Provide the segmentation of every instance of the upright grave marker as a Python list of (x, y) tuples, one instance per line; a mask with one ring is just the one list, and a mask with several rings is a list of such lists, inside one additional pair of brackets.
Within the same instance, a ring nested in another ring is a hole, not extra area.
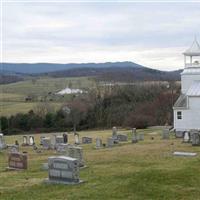
[(100, 138), (96, 138), (96, 147), (97, 149), (102, 148), (102, 140)]
[(107, 146), (109, 147), (113, 147), (114, 145), (114, 143), (115, 139), (114, 141), (113, 137), (109, 137), (108, 139), (107, 137)]
[(78, 184), (83, 182), (79, 177), (79, 166), (78, 161), (77, 159), (65, 156), (61, 156), (55, 157), (54, 156), (48, 158), (48, 170), (49, 178), (46, 180), (45, 181), (46, 183), (63, 184), (69, 184), (73, 185), (74, 184)]
[(7, 170), (8, 169), (14, 169), (18, 170), (27, 169), (27, 154), (19, 153), (9, 153), (8, 164)]
[(137, 143), (138, 141), (138, 136), (137, 135), (136, 128), (133, 128), (132, 131), (132, 143)]
[(170, 136), (169, 129), (163, 129), (162, 135), (162, 139), (169, 139)]
[(192, 142), (192, 146), (200, 146), (200, 132), (196, 130), (191, 130), (191, 136)]
[(90, 137), (82, 137), (82, 144), (88, 144), (92, 143), (92, 138)]
[(5, 142), (4, 136), (1, 132), (0, 135), (0, 150), (5, 149), (7, 146)]

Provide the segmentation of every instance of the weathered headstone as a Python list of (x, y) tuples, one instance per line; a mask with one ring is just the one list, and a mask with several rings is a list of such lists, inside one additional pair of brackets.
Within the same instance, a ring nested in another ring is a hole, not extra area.
[(183, 138), (184, 134), (184, 132), (182, 131), (175, 131), (175, 137), (178, 138)]
[(43, 148), (48, 150), (49, 149), (53, 148), (52, 147), (51, 143), (51, 139), (49, 137), (45, 137), (45, 139), (44, 137), (42, 141), (43, 145)]
[(137, 143), (138, 141), (138, 135), (136, 131), (136, 128), (133, 128), (132, 131), (132, 143)]
[(40, 139), (40, 145), (43, 145), (43, 140), (45, 137), (46, 136), (41, 136)]
[(113, 147), (114, 143), (114, 141), (115, 141), (113, 137), (109, 137), (108, 139), (107, 137), (107, 146), (109, 147)]
[(190, 142), (190, 137), (189, 132), (184, 132), (184, 135), (183, 142), (187, 143)]
[(28, 140), (28, 136), (24, 135), (23, 137), (23, 141), (22, 146), (28, 146), (29, 145)]
[(92, 143), (92, 138), (90, 137), (82, 137), (82, 144), (88, 144)]
[(63, 140), (64, 144), (67, 144), (68, 142), (68, 135), (69, 134), (65, 133), (63, 135)]
[(49, 157), (48, 160), (48, 170), (49, 178), (46, 180), (45, 181), (46, 183), (63, 184), (78, 184), (82, 182), (83, 182), (79, 177), (79, 167), (78, 160), (74, 158), (63, 156), (59, 156), (57, 157)]
[(33, 136), (29, 136), (29, 145), (32, 145), (30, 146), (34, 145), (35, 141), (34, 143), (34, 137)]
[(162, 138), (163, 139), (169, 139), (170, 136), (169, 129), (163, 129)]
[(112, 137), (114, 140), (118, 140), (117, 137), (117, 129), (118, 128), (114, 127), (112, 129)]
[(97, 149), (102, 147), (102, 140), (100, 138), (96, 138), (96, 147)]
[(141, 133), (139, 135), (139, 140), (142, 141), (144, 140), (144, 135), (145, 134)]
[(9, 153), (8, 164), (7, 170), (8, 169), (27, 169), (27, 154), (19, 153)]
[(200, 146), (200, 132), (196, 130), (191, 130), (191, 134), (192, 146)]
[(117, 137), (118, 140), (121, 141), (127, 141), (128, 139), (127, 135), (125, 134), (118, 134)]
[(76, 145), (80, 144), (79, 134), (75, 134), (74, 136), (75, 140), (75, 144), (78, 144)]
[(64, 143), (64, 139), (63, 136), (55, 136), (55, 139), (56, 145), (59, 144), (63, 144)]
[(136, 133), (136, 128), (132, 128), (132, 134)]
[(75, 158), (77, 159), (79, 163), (79, 167), (84, 167), (85, 163), (83, 156), (83, 151), (82, 147), (80, 147), (69, 145), (66, 152), (66, 156), (70, 157)]
[(11, 153), (18, 153), (19, 151), (19, 146), (17, 145), (8, 145), (8, 151)]
[(5, 149), (7, 146), (5, 142), (4, 136), (1, 132), (0, 135), (0, 150)]
[(56, 149), (58, 153), (66, 153), (68, 151), (68, 147), (73, 145), (67, 144), (59, 144)]

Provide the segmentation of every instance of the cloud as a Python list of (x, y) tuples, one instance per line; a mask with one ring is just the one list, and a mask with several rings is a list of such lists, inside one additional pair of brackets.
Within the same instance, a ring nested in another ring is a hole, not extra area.
[(117, 61), (130, 60), (151, 67), (170, 70), (180, 68), (182, 64), (182, 58), (181, 54), (190, 44), (195, 34), (199, 34), (200, 20), (200, 4), (190, 3), (106, 3), (23, 3), (4, 3), (3, 12), (3, 61), (10, 62), (58, 62), (62, 63), (75, 62), (96, 62)]

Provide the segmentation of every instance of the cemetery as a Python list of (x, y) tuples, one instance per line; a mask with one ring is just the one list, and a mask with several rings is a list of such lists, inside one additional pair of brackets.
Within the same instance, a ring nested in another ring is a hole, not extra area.
[[(33, 139), (36, 146), (42, 149), (40, 153), (36, 151), (29, 145), (24, 145), (25, 141), (23, 135), (13, 136), (2, 136), (1, 140), (5, 148), (1, 149), (0, 154), (0, 199), (27, 199), (27, 194), (31, 193), (30, 199), (126, 199), (162, 199), (164, 192), (166, 199), (184, 199), (185, 195), (189, 199), (193, 199), (200, 194), (200, 190), (199, 186), (200, 182), (199, 158), (200, 154), (200, 133), (196, 129), (186, 133), (180, 138), (176, 137), (176, 134), (167, 127), (143, 129), (119, 129), (113, 126), (113, 129), (102, 131), (82, 131), (75, 135), (73, 133), (67, 134), (67, 143), (63, 143), (66, 136), (62, 133), (35, 134)], [(79, 138), (89, 138), (90, 141), (83, 144), (77, 141), (77, 134)], [(15, 145), (16, 139), (20, 145)], [(87, 165), (87, 169), (83, 167)]]

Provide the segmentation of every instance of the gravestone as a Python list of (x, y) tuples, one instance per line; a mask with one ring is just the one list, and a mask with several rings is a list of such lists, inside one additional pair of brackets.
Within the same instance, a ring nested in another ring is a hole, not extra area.
[(182, 131), (175, 131), (175, 137), (178, 138), (183, 138), (184, 134), (184, 132)]
[(112, 138), (116, 141), (118, 141), (117, 136), (117, 129), (118, 128), (114, 127), (112, 129)]
[(55, 136), (55, 141), (56, 145), (59, 144), (63, 144), (64, 143), (64, 139), (63, 136)]
[(190, 137), (189, 132), (184, 132), (184, 135), (183, 142), (186, 143), (190, 142)]
[(193, 130), (192, 129), (191, 134), (192, 146), (200, 146), (200, 132), (196, 130), (197, 131)]
[(84, 167), (85, 164), (83, 156), (83, 151), (82, 147), (80, 147), (69, 145), (66, 152), (66, 156), (71, 157), (77, 159), (79, 163), (79, 167)]
[(0, 135), (0, 150), (5, 149), (7, 146), (5, 142), (4, 136), (1, 132)]
[(132, 131), (132, 143), (137, 143), (138, 141), (138, 137), (139, 139), (137, 132), (136, 133), (136, 128), (133, 128)]
[(145, 134), (141, 133), (139, 135), (139, 140), (142, 141), (144, 140), (144, 135)]
[(128, 141), (128, 138), (126, 134), (118, 134), (117, 137), (118, 140), (121, 141)]
[(162, 138), (163, 139), (169, 139), (170, 136), (169, 129), (163, 129)]
[(75, 140), (75, 144), (78, 144), (76, 145), (80, 144), (79, 134), (75, 134), (74, 136)]
[(46, 138), (43, 138), (42, 142), (43, 144), (43, 148), (47, 150), (52, 148), (51, 141), (50, 137), (45, 137)]
[(40, 139), (40, 145), (43, 145), (43, 140), (45, 137), (46, 136), (41, 136)]
[(29, 145), (28, 140), (28, 136), (24, 135), (23, 138), (23, 142), (22, 146), (28, 146)]
[(8, 169), (14, 169), (18, 170), (27, 169), (27, 154), (19, 153), (9, 153), (8, 164), (7, 170)]
[(132, 134), (136, 133), (136, 128), (132, 128)]
[(64, 133), (63, 136), (63, 140), (64, 144), (67, 144), (68, 142), (68, 134)]
[(58, 153), (66, 153), (68, 151), (68, 147), (73, 145), (67, 144), (59, 144), (56, 149)]
[(19, 151), (19, 146), (17, 145), (8, 145), (8, 151), (11, 153), (18, 153)]
[(88, 144), (92, 143), (92, 138), (90, 137), (82, 137), (82, 144)]
[(96, 138), (96, 147), (97, 149), (102, 147), (102, 140), (100, 138)]
[(109, 137), (108, 139), (107, 137), (107, 146), (109, 147), (113, 147), (114, 145), (114, 143), (115, 139), (114, 141), (113, 137)]
[(32, 145), (30, 146), (34, 145), (35, 141), (34, 143), (34, 137), (33, 136), (29, 136), (29, 145)]
[(62, 184), (78, 184), (83, 182), (79, 177), (79, 166), (78, 161), (77, 159), (65, 156), (59, 156), (57, 157), (49, 157), (48, 160), (48, 179), (44, 181), (47, 183)]

